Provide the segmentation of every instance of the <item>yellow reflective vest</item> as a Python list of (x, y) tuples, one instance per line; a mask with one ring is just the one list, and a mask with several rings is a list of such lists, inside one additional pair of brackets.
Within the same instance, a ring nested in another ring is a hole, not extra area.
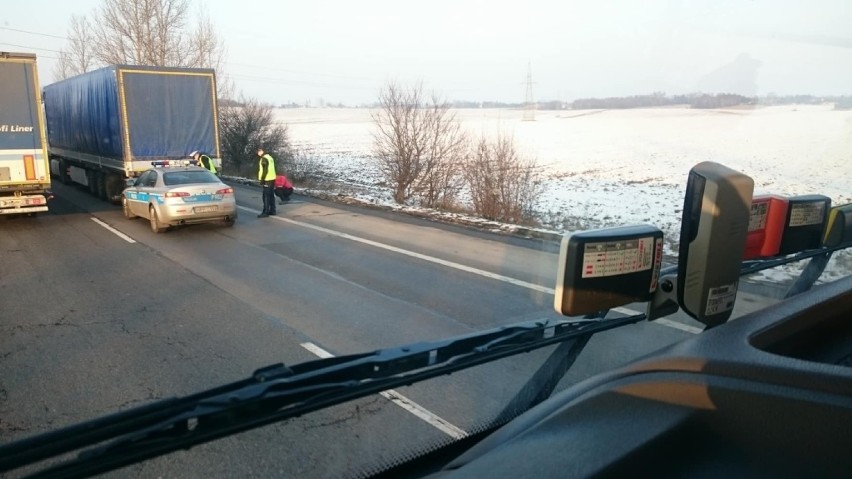
[[(207, 155), (202, 155), (199, 157), (200, 163), (199, 167), (200, 166), (204, 167), (208, 169), (213, 173), (216, 174), (217, 170), (213, 160)], [(206, 164), (210, 166), (209, 167), (205, 166), (204, 158), (208, 159)]]
[[(276, 176), (275, 167), (275, 163), (272, 157), (268, 154), (264, 154), (259, 161), (258, 168), (258, 180), (263, 181), (274, 181)], [(266, 176), (264, 179), (261, 175), (263, 174), (263, 159), (267, 160), (267, 167)]]

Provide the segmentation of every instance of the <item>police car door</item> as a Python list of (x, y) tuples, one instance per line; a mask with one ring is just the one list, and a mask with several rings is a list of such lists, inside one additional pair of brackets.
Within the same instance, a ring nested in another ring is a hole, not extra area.
[(148, 218), (148, 204), (150, 196), (149, 189), (144, 186), (156, 177), (156, 172), (153, 170), (148, 170), (137, 178), (133, 186), (127, 189), (125, 193), (131, 212), (138, 216)]

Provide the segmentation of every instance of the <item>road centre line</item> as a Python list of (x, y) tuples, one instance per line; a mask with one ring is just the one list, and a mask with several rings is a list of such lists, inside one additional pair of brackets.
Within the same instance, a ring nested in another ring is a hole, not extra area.
[[(467, 436), (466, 432), (428, 410), (394, 390), (391, 389), (378, 393), (385, 398), (453, 438), (457, 440)], [(330, 358), (335, 356), (314, 343), (306, 342), (301, 344), (302, 347), (321, 358)]]
[(129, 243), (136, 243), (136, 241), (125, 234), (117, 230), (95, 217), (90, 218), (95, 222), (109, 231), (123, 239)]
[[(280, 216), (274, 215), (269, 218), (322, 232), (327, 234), (383, 249), (429, 262), (478, 275), (555, 296), (555, 289), (546, 287), (472, 267), (404, 249), (342, 232)], [(659, 319), (654, 322), (688, 332), (695, 333), (701, 333), (700, 329), (669, 320), (663, 321)], [(626, 308), (613, 308), (614, 311), (627, 315), (636, 315), (642, 313)], [(237, 207), (255, 214), (259, 211), (242, 206)]]

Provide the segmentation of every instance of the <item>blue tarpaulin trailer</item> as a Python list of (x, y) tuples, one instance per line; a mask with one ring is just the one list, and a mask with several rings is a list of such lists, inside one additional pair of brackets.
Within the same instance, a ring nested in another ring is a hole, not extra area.
[(113, 65), (48, 85), (43, 91), (51, 172), (65, 183), (73, 182), (88, 186), (92, 193), (110, 201), (117, 201), (128, 177), (134, 177), (151, 167), (152, 162), (186, 160), (191, 152), (200, 151), (208, 154), (221, 167), (220, 156), (215, 73), (213, 69), (199, 69), (121, 65)]

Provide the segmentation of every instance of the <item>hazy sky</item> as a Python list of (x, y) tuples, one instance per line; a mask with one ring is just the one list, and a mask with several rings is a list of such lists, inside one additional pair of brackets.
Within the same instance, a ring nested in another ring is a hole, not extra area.
[[(535, 100), (634, 95), (650, 93), (729, 92), (752, 95), (808, 93), (819, 95), (852, 94), (852, 0), (787, 1), (783, 0), (641, 0), (629, 1), (563, 0), (512, 2), (497, 0), (437, 0), (415, 3), (403, 0), (300, 0), (223, 0), (205, 2), (194, 0), (195, 10), (206, 9), (228, 49), (225, 70), (245, 95), (273, 103), (317, 101), (354, 105), (375, 102), (381, 87), (392, 81), (408, 86), (421, 80), (427, 90), (449, 100), (524, 102), (530, 66)], [(6, 0), (0, 14), (0, 50), (33, 52), (40, 56), (41, 83), (50, 84), (57, 51), (64, 47), (71, 14), (89, 15), (103, 0)]]

